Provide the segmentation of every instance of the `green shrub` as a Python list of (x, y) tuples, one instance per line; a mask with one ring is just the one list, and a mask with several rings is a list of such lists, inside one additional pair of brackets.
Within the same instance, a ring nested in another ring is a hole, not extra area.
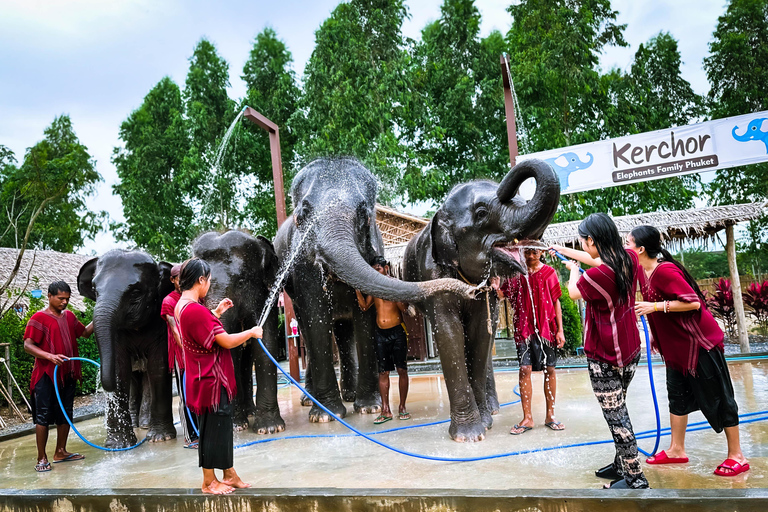
[(566, 284), (561, 284), (562, 295), (560, 299), (562, 310), (564, 335), (566, 342), (563, 348), (570, 353), (574, 353), (577, 347), (582, 346), (583, 337), (582, 336), (582, 323), (577, 304), (569, 296)]

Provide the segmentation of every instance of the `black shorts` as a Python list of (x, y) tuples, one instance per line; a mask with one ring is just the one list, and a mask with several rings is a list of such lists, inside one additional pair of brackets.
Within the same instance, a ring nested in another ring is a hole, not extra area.
[(396, 368), (406, 369), (407, 347), (407, 335), (402, 325), (398, 325), (388, 329), (383, 329), (376, 327), (375, 334), (376, 350), (379, 372), (387, 372), (392, 371)]
[(533, 371), (543, 371), (545, 367), (555, 367), (557, 362), (557, 353), (554, 347), (542, 340), (542, 338), (534, 334), (524, 343), (516, 345), (519, 366), (531, 366)]
[(708, 351), (700, 347), (695, 376), (667, 368), (666, 373), (667, 387), (670, 413), (677, 416), (685, 416), (695, 411), (700, 410), (714, 430), (719, 433), (726, 427), (730, 427), (739, 425), (738, 407), (734, 397), (734, 392), (731, 379), (723, 353), (717, 348)]
[[(54, 386), (52, 381), (48, 375), (44, 374), (36, 384), (31, 395), (31, 403), (33, 411), (33, 422), (37, 425), (47, 426), (55, 424), (60, 425), (67, 424), (57, 399)], [(59, 387), (62, 402), (66, 412), (71, 420), (73, 416), (73, 407), (76, 385), (74, 379), (70, 378), (65, 378), (64, 385)]]

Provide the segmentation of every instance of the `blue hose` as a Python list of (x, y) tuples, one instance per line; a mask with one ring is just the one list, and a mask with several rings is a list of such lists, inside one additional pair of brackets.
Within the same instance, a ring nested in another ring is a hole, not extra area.
[(190, 424), (191, 424), (196, 435), (200, 438), (200, 433), (193, 419), (190, 411), (187, 405), (186, 380), (186, 375), (185, 373), (182, 386), (183, 388), (183, 397), (185, 409), (186, 409)]
[(655, 455), (659, 447), (661, 432), (661, 425), (660, 414), (654, 380), (650, 338), (647, 324), (645, 316), (641, 316), (641, 319), (645, 335), (646, 343), (646, 348), (647, 364), (652, 397), (655, 409), (656, 425), (656, 441), (653, 449), (650, 453), (638, 447), (638, 451), (649, 457)]
[[(62, 412), (67, 422), (79, 438), (88, 445), (97, 449), (110, 452), (117, 452), (131, 450), (141, 445), (147, 441), (148, 437), (146, 437), (135, 445), (124, 448), (109, 448), (97, 445), (87, 440), (77, 429), (67, 414), (61, 399), (58, 387), (57, 374), (59, 368), (57, 364), (54, 369), (53, 379), (56, 396)], [(88, 362), (98, 367), (101, 367), (99, 363), (90, 359), (79, 357), (69, 357), (68, 360), (72, 361), (76, 360)]]

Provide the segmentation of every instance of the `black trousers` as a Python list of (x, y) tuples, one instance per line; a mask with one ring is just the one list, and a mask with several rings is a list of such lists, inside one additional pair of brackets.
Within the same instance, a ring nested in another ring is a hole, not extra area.
[(233, 467), (233, 407), (228, 398), (226, 389), (222, 386), (220, 393), (220, 402), (217, 410), (209, 410), (199, 416), (200, 422), (199, 429), (200, 433), (198, 453), (199, 457), (199, 466), (205, 469), (228, 469)]

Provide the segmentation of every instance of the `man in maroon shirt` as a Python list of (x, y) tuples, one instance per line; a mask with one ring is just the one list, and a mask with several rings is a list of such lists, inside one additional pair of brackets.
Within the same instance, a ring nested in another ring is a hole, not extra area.
[(77, 337), (90, 337), (93, 332), (93, 323), (84, 326), (67, 307), (70, 299), (71, 289), (65, 281), (57, 281), (48, 286), (48, 308), (34, 314), (27, 324), (24, 336), (24, 350), (35, 357), (35, 361), (30, 386), (33, 408), (33, 420), (36, 425), (37, 459), (35, 470), (39, 472), (50, 471), (51, 467), (46, 454), (46, 447), (50, 425), (55, 423), (57, 427), (57, 440), (53, 463), (81, 460), (85, 457), (78, 453), (71, 453), (66, 450), (66, 443), (70, 429), (56, 397), (53, 381), (54, 369), (59, 365), (59, 371), (57, 375), (62, 403), (67, 414), (72, 417), (76, 381), (81, 378), (80, 361), (69, 361), (69, 357), (78, 357)]

